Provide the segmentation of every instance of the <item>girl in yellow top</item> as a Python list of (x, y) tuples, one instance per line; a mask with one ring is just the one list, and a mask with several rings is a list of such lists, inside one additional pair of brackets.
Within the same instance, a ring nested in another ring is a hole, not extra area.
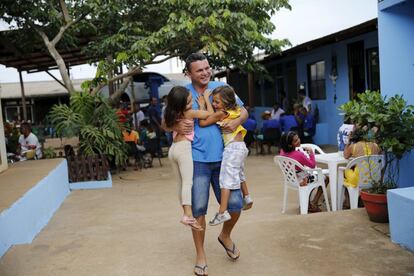
[[(361, 128), (355, 128), (350, 134), (349, 143), (345, 145), (344, 154), (344, 158), (355, 158), (363, 156), (376, 155), (380, 154), (381, 150), (379, 146), (374, 142), (366, 141), (365, 136), (367, 133), (367, 131)], [(344, 183), (345, 186), (356, 188), (358, 186), (359, 178), (359, 168), (356, 166), (353, 168), (345, 170), (344, 175), (345, 176)], [(349, 196), (346, 189), (344, 208), (349, 208)]]
[[(248, 151), (243, 139), (247, 131), (240, 125), (231, 133), (222, 133), (223, 141), (225, 146), (222, 159), (219, 179), (221, 191), (221, 199), (219, 211), (209, 223), (211, 225), (217, 225), (231, 219), (231, 217), (227, 210), (228, 206), (228, 202), (230, 195), (230, 190), (236, 190), (241, 189), (244, 197), (244, 210), (250, 209), (253, 203), (249, 195), (245, 179), (244, 168), (244, 162), (248, 154)], [(228, 86), (223, 86), (212, 90), (213, 100), (212, 104), (216, 112), (204, 120), (198, 120), (201, 127), (210, 125), (214, 123), (221, 125), (226, 123), (239, 117), (241, 110), (237, 104), (234, 90)]]

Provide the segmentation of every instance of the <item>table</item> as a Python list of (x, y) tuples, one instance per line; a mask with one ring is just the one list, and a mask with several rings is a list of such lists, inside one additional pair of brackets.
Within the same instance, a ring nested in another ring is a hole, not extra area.
[(346, 164), (350, 161), (344, 158), (342, 152), (333, 152), (335, 153), (316, 154), (315, 157), (316, 162), (326, 164), (328, 165), (329, 175), (329, 183), (331, 198), (331, 207), (333, 211), (338, 210), (338, 204), (340, 204), (339, 199), (338, 201), (339, 196), (337, 192), (339, 190), (337, 184), (338, 186), (337, 176), (338, 164)]

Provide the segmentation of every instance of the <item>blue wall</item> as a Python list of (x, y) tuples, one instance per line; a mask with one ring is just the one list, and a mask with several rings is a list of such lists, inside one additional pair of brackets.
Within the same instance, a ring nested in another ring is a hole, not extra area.
[[(318, 105), (320, 116), (319, 124), (313, 141), (317, 144), (337, 144), (336, 137), (337, 131), (343, 121), (343, 117), (339, 113), (338, 107), (348, 101), (350, 92), (349, 89), (348, 66), (347, 53), (347, 44), (363, 40), (365, 49), (379, 46), (377, 32), (371, 32), (366, 34), (347, 40), (338, 43), (312, 50), (302, 54), (297, 57), (297, 80), (298, 84), (305, 82), (307, 88), (307, 65), (316, 61), (325, 60), (326, 98), (326, 100), (313, 100), (313, 108)], [(331, 58), (333, 53), (336, 53), (337, 59), (338, 78), (336, 81), (336, 91), (337, 99), (334, 104), (334, 86), (329, 77), (331, 70)]]
[(49, 174), (41, 180), (8, 208), (0, 213), (0, 257), (7, 251), (10, 246), (17, 244), (31, 243), (35, 236), (44, 228), (70, 192), (69, 187), (67, 163), (64, 158), (59, 165), (49, 172)]
[[(348, 64), (347, 45), (357, 41), (364, 41), (364, 46), (365, 50), (374, 47), (378, 47), (378, 33), (375, 31), (333, 44), (312, 50), (290, 57), (278, 60), (278, 64), (282, 64), (296, 58), (297, 84), (305, 83), (306, 90), (308, 90), (307, 65), (319, 61), (325, 61), (326, 99), (320, 100), (313, 100), (313, 111), (318, 105), (319, 113), (319, 121), (314, 139), (314, 143), (323, 145), (326, 144), (337, 145), (337, 140), (336, 135), (339, 128), (343, 121), (343, 117), (338, 110), (339, 106), (349, 101), (350, 92), (349, 89)], [(336, 81), (336, 94), (337, 96), (336, 103), (334, 103), (334, 86), (332, 82), (329, 78), (331, 72), (332, 62), (332, 55), (334, 52), (337, 57), (337, 70), (338, 78)], [(255, 106), (256, 118), (258, 122), (258, 129), (260, 129), (262, 124), (260, 116), (263, 111), (267, 110), (271, 110), (271, 107)], [(367, 72), (365, 72), (365, 80), (368, 81)], [(285, 87), (288, 87), (287, 81), (285, 77)], [(368, 87), (367, 83), (364, 86)]]
[[(379, 4), (378, 23), (381, 85), (381, 91), (382, 95), (392, 96), (396, 94), (402, 94), (409, 104), (414, 104), (414, 87), (413, 83), (414, 71), (414, 1), (407, 1), (385, 0)], [(412, 153), (402, 160), (400, 168), (400, 178), (399, 185), (402, 187), (414, 186), (411, 171), (414, 166), (414, 154)]]

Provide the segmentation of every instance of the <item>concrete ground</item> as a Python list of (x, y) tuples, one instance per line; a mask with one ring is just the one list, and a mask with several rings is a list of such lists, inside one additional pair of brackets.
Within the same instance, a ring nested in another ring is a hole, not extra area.
[[(179, 223), (181, 213), (176, 194), (176, 185), (173, 179), (168, 161), (164, 158), (162, 168), (154, 161), (155, 167), (136, 172), (131, 170), (115, 176), (113, 189), (72, 191), (50, 222), (31, 244), (13, 246), (0, 260), (0, 276), (20, 275), (41, 276), (50, 275), (193, 275), (194, 252), (190, 230)], [(250, 191), (254, 200), (254, 208), (243, 213), (232, 236), (242, 255), (236, 263), (229, 260), (217, 239), (221, 227), (208, 227), (205, 243), (210, 275), (401, 275), (414, 275), (414, 254), (392, 243), (388, 234), (388, 224), (377, 224), (369, 221), (364, 209), (298, 216), (297, 194), (293, 191), (289, 197), (289, 206), (287, 214), (281, 214), (283, 185), (279, 169), (274, 165), (272, 156), (253, 156), (248, 157), (246, 167)], [(211, 198), (208, 219), (216, 211), (218, 204)]]

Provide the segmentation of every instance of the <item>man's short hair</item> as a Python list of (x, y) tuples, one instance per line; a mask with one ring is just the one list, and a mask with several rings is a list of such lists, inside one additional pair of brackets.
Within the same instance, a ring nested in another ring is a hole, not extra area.
[(185, 69), (188, 73), (190, 71), (191, 63), (198, 61), (206, 60), (207, 58), (204, 54), (200, 53), (192, 53), (186, 58), (185, 63)]
[(31, 133), (31, 125), (29, 123), (25, 122), (21, 123), (20, 127), (21, 131), (23, 128), (28, 129)]

